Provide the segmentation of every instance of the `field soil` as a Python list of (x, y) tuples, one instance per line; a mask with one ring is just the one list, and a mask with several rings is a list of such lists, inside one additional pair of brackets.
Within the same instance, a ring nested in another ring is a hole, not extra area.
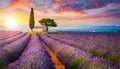
[(61, 63), (53, 51), (49, 48), (48, 47), (43, 41), (42, 43), (45, 47), (49, 54), (50, 54), (52, 62), (53, 62), (55, 69), (65, 69), (65, 68), (64, 64)]

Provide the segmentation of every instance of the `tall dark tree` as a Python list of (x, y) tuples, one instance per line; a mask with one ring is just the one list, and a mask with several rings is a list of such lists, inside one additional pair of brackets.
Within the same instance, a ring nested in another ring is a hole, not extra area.
[(54, 27), (58, 26), (57, 25), (55, 21), (53, 20), (55, 19), (45, 18), (44, 20), (44, 18), (38, 22), (40, 23), (40, 24), (44, 26), (46, 26), (46, 32), (48, 32), (48, 28), (49, 26)]
[(32, 7), (31, 9), (29, 21), (29, 27), (31, 30), (32, 31), (33, 30), (35, 21), (34, 20), (34, 11)]

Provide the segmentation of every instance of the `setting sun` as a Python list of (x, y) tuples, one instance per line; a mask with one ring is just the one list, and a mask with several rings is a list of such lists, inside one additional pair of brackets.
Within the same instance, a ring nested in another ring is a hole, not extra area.
[(17, 25), (17, 17), (13, 16), (9, 16), (11, 17), (7, 17), (6, 20), (6, 26), (9, 28), (15, 28)]

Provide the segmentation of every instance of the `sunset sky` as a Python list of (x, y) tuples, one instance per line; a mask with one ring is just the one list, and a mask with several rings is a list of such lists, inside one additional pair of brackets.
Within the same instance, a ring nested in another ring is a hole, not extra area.
[[(30, 8), (34, 8), (34, 10), (36, 26), (39, 25), (38, 21), (43, 18), (51, 18), (55, 20), (57, 22), (58, 26), (57, 28), (78, 28), (82, 26), (83, 25), (97, 25), (112, 26), (110, 25), (120, 26), (120, 0), (0, 0), (0, 26), (3, 30), (4, 27), (9, 27), (11, 21), (12, 22), (14, 21), (16, 24), (14, 25), (18, 28), (22, 28), (26, 29), (28, 28), (27, 26), (29, 22), (29, 20)], [(13, 19), (13, 21), (11, 20)]]

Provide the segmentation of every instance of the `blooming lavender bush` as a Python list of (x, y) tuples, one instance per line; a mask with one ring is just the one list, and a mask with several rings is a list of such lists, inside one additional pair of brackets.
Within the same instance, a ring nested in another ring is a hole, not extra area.
[[(98, 67), (88, 68), (90, 67), (84, 68), (83, 69), (99, 69), (100, 66), (100, 68), (101, 69), (116, 69), (118, 66), (118, 69), (119, 69), (119, 67), (117, 63), (117, 62), (119, 62), (118, 56), (120, 52), (119, 52), (118, 48), (119, 50), (119, 44), (117, 41), (117, 46), (112, 46), (110, 44), (115, 44), (116, 39), (110, 38), (111, 35), (105, 34), (107, 33), (103, 34), (97, 33), (89, 35), (90, 34), (84, 34), (86, 35), (82, 34), (80, 36), (77, 32), (77, 34), (66, 34), (68, 35), (60, 34), (53, 34), (41, 35), (41, 36), (44, 41), (48, 46), (51, 49), (55, 52), (57, 56), (65, 65), (67, 69), (75, 69), (80, 65), (87, 61), (88, 60), (94, 59), (95, 56), (102, 57), (98, 59), (102, 59), (105, 63), (106, 61), (106, 64), (97, 64), (99, 65)], [(113, 64), (115, 65), (109, 65), (109, 63), (107, 67), (106, 68), (107, 62), (108, 61)], [(113, 37), (115, 38), (119, 37), (118, 36), (118, 34), (111, 34), (117, 37)], [(113, 42), (109, 43), (107, 39), (108, 38)], [(110, 54), (111, 49), (112, 51), (112, 52), (116, 52)], [(115, 61), (116, 63), (114, 63), (114, 62), (115, 58), (117, 61)], [(93, 57), (91, 53), (93, 53), (94, 55)], [(106, 59), (110, 59), (112, 61), (110, 61)], [(104, 45), (103, 46), (99, 46), (102, 44)], [(104, 44), (103, 41), (103, 40), (105, 40)], [(107, 42), (107, 44), (106, 45), (105, 42)], [(80, 46), (78, 45), (76, 44), (80, 44)], [(92, 52), (90, 53), (86, 53), (88, 52)], [(109, 35), (106, 37), (104, 36)], [(81, 69), (82, 68), (79, 68), (77, 69)], [(102, 42), (102, 43), (100, 43), (98, 42)], [(110, 46), (108, 46), (107, 45), (108, 44)], [(104, 59), (102, 58), (103, 56), (104, 58)], [(103, 38), (101, 39), (98, 38)], [(110, 48), (114, 48), (112, 49)], [(82, 66), (84, 66), (83, 64)], [(94, 36), (96, 37), (93, 37)], [(73, 38), (70, 38), (71, 37)], [(80, 37), (82, 38), (79, 38)], [(109, 55), (106, 55), (107, 54)]]
[(15, 62), (8, 65), (7, 68), (8, 69), (54, 69), (52, 62), (50, 58), (50, 54), (49, 56), (48, 53), (44, 47), (41, 43), (39, 38), (37, 34), (33, 34), (35, 35), (32, 35), (27, 47), (26, 48), (22, 54), (19, 58), (19, 59), (15, 61)]
[(65, 61), (65, 63), (66, 67), (71, 69), (75, 69), (79, 66), (78, 65), (87, 60), (91, 58), (92, 58), (92, 54), (88, 53), (84, 51), (80, 50), (81, 51), (75, 51), (71, 54), (70, 55)]
[(0, 68), (1, 68), (9, 63), (19, 57), (20, 54), (24, 48), (25, 48), (28, 41), (30, 37), (30, 35), (28, 34), (19, 39), (1, 48), (0, 49)]
[[(108, 59), (112, 61), (120, 64), (120, 58), (119, 60), (120, 53), (120, 49), (119, 51), (120, 47), (120, 36), (119, 38), (120, 33), (95, 33), (91, 32), (93, 33), (73, 33), (57, 34), (47, 34), (46, 36), (55, 40), (57, 40), (63, 43), (67, 44), (76, 48), (81, 49), (85, 51), (90, 52), (94, 54), (94, 56), (102, 57)], [(111, 51), (115, 53), (113, 55), (113, 53), (111, 54)], [(111, 58), (110, 54), (111, 55), (113, 56)]]
[(77, 69), (120, 69), (120, 66), (111, 62), (111, 61), (103, 59), (104, 58), (94, 58), (90, 59), (86, 61), (81, 64), (80, 65)]
[(0, 33), (0, 40), (3, 40), (17, 35), (23, 33), (21, 32), (15, 32), (11, 31), (13, 32), (9, 31), (7, 32), (6, 32), (2, 33), (4, 32)]
[(54, 69), (54, 65), (53, 64), (50, 56), (46, 49), (42, 44), (43, 41), (56, 55), (61, 62), (65, 65), (66, 69), (120, 69), (120, 58), (119, 60), (120, 54), (120, 36), (119, 38), (120, 33), (73, 33), (55, 34), (43, 34), (45, 35), (37, 34), (32, 34), (32, 35), (24, 33), (17, 31), (0, 31), (0, 69)]
[(8, 44), (22, 37), (26, 35), (25, 33), (20, 33), (22, 34), (19, 34), (13, 37), (3, 40), (0, 41), (0, 47), (4, 47), (3, 46)]
[(92, 54), (90, 53), (88, 53), (84, 51), (78, 49), (70, 46), (62, 43), (58, 41), (56, 41), (52, 39), (48, 38), (50, 37), (45, 36), (41, 36), (44, 41), (48, 46), (48, 47), (54, 51), (59, 59), (60, 59), (62, 63), (64, 63), (67, 69), (76, 69), (79, 64), (91, 58), (92, 56)]

